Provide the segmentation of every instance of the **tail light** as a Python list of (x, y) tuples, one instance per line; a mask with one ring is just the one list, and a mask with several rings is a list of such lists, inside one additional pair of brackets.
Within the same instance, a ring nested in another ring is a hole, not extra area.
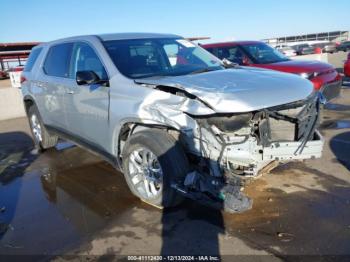
[(26, 81), (28, 80), (23, 76), (21, 76), (20, 79), (20, 83), (22, 84)]

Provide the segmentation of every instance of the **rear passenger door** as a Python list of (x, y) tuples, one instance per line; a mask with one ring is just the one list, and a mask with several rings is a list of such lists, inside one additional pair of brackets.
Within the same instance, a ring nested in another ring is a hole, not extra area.
[(35, 95), (41, 100), (38, 104), (40, 112), (44, 120), (45, 124), (49, 125), (61, 130), (67, 130), (67, 122), (65, 116), (64, 97), (66, 88), (71, 84), (71, 80), (69, 78), (69, 66), (71, 53), (73, 45), (72, 43), (63, 43), (51, 46), (47, 52), (42, 69), (43, 69), (37, 83), (38, 88)]
[(73, 47), (70, 65), (70, 70), (69, 74), (71, 79), (71, 84), (66, 89), (64, 100), (66, 116), (67, 122), (70, 130), (74, 135), (83, 139), (83, 142), (88, 142), (93, 145), (105, 147), (107, 134), (108, 122), (109, 94), (109, 87), (102, 84), (82, 85), (78, 85), (76, 81), (76, 73), (79, 71), (92, 71), (98, 75), (101, 80), (108, 80), (106, 69), (93, 46), (86, 42), (76, 42)]

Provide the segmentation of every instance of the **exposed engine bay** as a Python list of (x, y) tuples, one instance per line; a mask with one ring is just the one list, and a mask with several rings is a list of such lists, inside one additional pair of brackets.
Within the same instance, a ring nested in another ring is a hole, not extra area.
[[(254, 178), (269, 171), (280, 162), (321, 157), (323, 142), (321, 135), (317, 130), (319, 115), (319, 102), (316, 94), (306, 100), (248, 113), (238, 114), (221, 114), (209, 116), (194, 117), (199, 127), (198, 131), (199, 135), (195, 140), (199, 143), (199, 153), (194, 171), (187, 175), (182, 187), (175, 187), (182, 192), (205, 192), (224, 200), (223, 204), (226, 211), (241, 212), (251, 207), (251, 202), (240, 190), (247, 178)], [(206, 202), (211, 202), (209, 197)], [(203, 175), (208, 173), (210, 176)]]
[(318, 102), (315, 102), (317, 98), (311, 98), (306, 102), (299, 102), (249, 113), (225, 116), (218, 116), (196, 119), (199, 124), (201, 131), (200, 138), (201, 142), (202, 154), (205, 157), (209, 157), (218, 156), (217, 161), (220, 168), (230, 173), (245, 176), (256, 176), (264, 165), (272, 161), (280, 161), (294, 159), (320, 157), (320, 150), (310, 150), (310, 145), (306, 146), (308, 142), (316, 141), (320, 141), (320, 136), (316, 129), (318, 122)]

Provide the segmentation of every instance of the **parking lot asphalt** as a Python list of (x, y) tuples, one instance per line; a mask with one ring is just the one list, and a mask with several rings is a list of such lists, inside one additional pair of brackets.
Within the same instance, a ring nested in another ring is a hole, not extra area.
[(339, 52), (332, 54), (328, 54), (328, 63), (332, 64), (334, 67), (338, 69), (338, 71), (343, 72), (344, 61), (347, 59), (347, 52), (339, 51), (341, 52)]
[(325, 139), (325, 147), (322, 159), (284, 164), (249, 184), (245, 191), (254, 201), (252, 209), (242, 214), (230, 214), (204, 207), (188, 200), (176, 208), (160, 210), (141, 202), (131, 195), (121, 174), (99, 158), (77, 147), (66, 147), (62, 142), (57, 149), (51, 149), (40, 155), (34, 150), (31, 137), (26, 119), (22, 118), (0, 122), (0, 255), (34, 255), (27, 260), (49, 259), (58, 254), (58, 259), (70, 259), (64, 255), (103, 255), (107, 256), (148, 255), (194, 255), (218, 255), (229, 262), (234, 254), (241, 260), (255, 259), (272, 261), (299, 260), (301, 256), (317, 261), (338, 259), (346, 261), (350, 256), (350, 81), (343, 88), (341, 96), (323, 109), (323, 121), (320, 129)]
[(0, 89), (3, 88), (7, 88), (11, 87), (11, 83), (10, 79), (4, 79), (0, 80)]

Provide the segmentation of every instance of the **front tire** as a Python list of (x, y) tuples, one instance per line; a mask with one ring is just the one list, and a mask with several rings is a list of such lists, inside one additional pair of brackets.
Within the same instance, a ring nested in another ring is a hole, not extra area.
[(169, 207), (174, 206), (180, 203), (182, 199), (172, 187), (172, 183), (182, 182), (189, 169), (188, 161), (184, 152), (181, 146), (174, 138), (164, 131), (155, 129), (151, 129), (136, 133), (129, 138), (123, 149), (123, 170), (126, 181), (132, 193), (145, 202), (158, 207)]
[(58, 140), (58, 136), (50, 134), (43, 123), (38, 110), (36, 106), (32, 105), (28, 110), (28, 118), (31, 130), (34, 140), (36, 147), (41, 151), (45, 150), (46, 149), (54, 147), (57, 144)]

